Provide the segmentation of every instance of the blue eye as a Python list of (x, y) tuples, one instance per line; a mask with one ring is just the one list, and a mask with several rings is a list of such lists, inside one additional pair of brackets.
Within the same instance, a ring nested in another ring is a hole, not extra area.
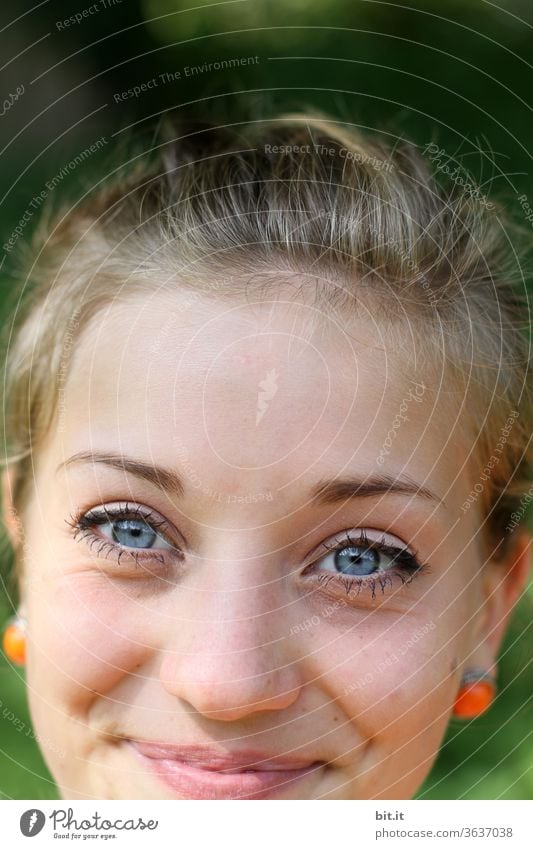
[(391, 545), (385, 541), (384, 536), (379, 540), (369, 539), (364, 530), (360, 530), (357, 539), (352, 539), (348, 533), (344, 540), (336, 540), (334, 545), (323, 543), (329, 553), (312, 564), (319, 573), (332, 575), (362, 577), (393, 572), (402, 573), (413, 573), (420, 569), (421, 565), (414, 554), (405, 547)]
[(88, 544), (91, 551), (95, 545), (97, 555), (104, 551), (115, 554), (119, 563), (122, 556), (129, 555), (139, 563), (140, 558), (156, 560), (165, 563), (165, 555), (170, 551), (177, 557), (183, 553), (160, 529), (168, 527), (168, 523), (152, 511), (139, 505), (130, 506), (128, 502), (126, 505), (104, 506), (75, 517), (68, 523), (74, 530), (74, 539), (80, 535)]
[(380, 568), (380, 560), (387, 559), (382, 557), (375, 549), (368, 549), (361, 546), (346, 546), (337, 548), (324, 558), (324, 562), (331, 558), (333, 570), (346, 575), (369, 575), (376, 571)]
[(155, 548), (162, 549), (169, 549), (174, 548), (164, 537), (157, 533), (154, 520), (149, 520), (139, 517), (123, 517), (124, 511), (114, 515), (108, 510), (103, 514), (92, 512), (89, 519), (95, 525), (99, 525), (101, 534), (121, 546), (126, 548), (149, 549)]
[(168, 546), (168, 543), (157, 535), (156, 531), (146, 521), (139, 519), (129, 519), (116, 519), (101, 525), (101, 531), (104, 532), (104, 528), (111, 528), (111, 538), (122, 546), (140, 548), (152, 548), (157, 541)]

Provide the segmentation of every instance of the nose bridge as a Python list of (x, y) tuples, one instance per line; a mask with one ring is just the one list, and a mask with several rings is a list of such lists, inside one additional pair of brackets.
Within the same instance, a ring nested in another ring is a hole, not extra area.
[(298, 659), (293, 655), (294, 647), (283, 622), (289, 618), (284, 615), (282, 593), (251, 579), (246, 572), (241, 582), (237, 582), (234, 575), (230, 587), (222, 589), (219, 581), (214, 582), (217, 587), (195, 594), (195, 603), (191, 605), (194, 616), (186, 628), (186, 635), (177, 626), (171, 648), (166, 652), (161, 667), (161, 679), (167, 690), (185, 700), (203, 715), (222, 720), (234, 720), (258, 711), (282, 709), (290, 706), (298, 697), (302, 684)]

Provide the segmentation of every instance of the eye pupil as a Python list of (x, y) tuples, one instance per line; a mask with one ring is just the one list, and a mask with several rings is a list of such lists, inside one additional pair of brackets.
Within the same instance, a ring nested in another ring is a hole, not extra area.
[(136, 519), (123, 519), (121, 520), (115, 520), (112, 524), (113, 529), (112, 534), (114, 541), (126, 546), (144, 548), (150, 548), (153, 544), (156, 538), (156, 533), (147, 523), (142, 520)]
[(352, 546), (340, 549), (336, 552), (334, 560), (336, 568), (343, 574), (358, 575), (365, 575), (370, 574), (379, 568), (379, 553), (373, 549), (364, 548), (359, 546)]

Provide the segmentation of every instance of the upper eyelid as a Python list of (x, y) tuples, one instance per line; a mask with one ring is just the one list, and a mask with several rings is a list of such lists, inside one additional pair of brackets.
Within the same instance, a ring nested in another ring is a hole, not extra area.
[[(391, 548), (396, 548), (406, 551), (416, 557), (417, 553), (413, 546), (406, 543), (394, 534), (387, 532), (362, 526), (357, 528), (352, 528), (346, 529), (330, 537), (319, 545), (310, 556), (315, 556), (323, 551), (330, 551), (337, 546), (347, 543), (350, 544), (349, 537), (351, 536), (357, 539), (362, 539), (371, 544), (387, 546)], [(369, 531), (375, 533), (378, 537), (369, 536), (366, 532)]]
[[(106, 518), (106, 522), (98, 521), (93, 524), (100, 525), (119, 520), (130, 516), (145, 521), (149, 526), (153, 526), (154, 531), (169, 544), (176, 548), (182, 549), (182, 536), (172, 523), (152, 508), (136, 503), (130, 506), (130, 502), (117, 502), (109, 504), (101, 504), (85, 510), (76, 511), (71, 515), (70, 520), (65, 520), (70, 527), (79, 527), (81, 523), (91, 517)], [(176, 534), (180, 541), (177, 547), (171, 535)], [(114, 543), (119, 548), (121, 544)], [(161, 521), (154, 521), (157, 517)], [(162, 534), (163, 529), (167, 534)]]
[[(368, 528), (361, 527), (356, 529), (348, 529), (336, 534), (334, 544), (330, 546), (331, 538), (327, 540), (304, 559), (304, 569), (308, 569), (320, 562), (332, 552), (350, 546), (348, 536), (363, 538), (361, 532), (371, 530), (380, 535), (380, 539), (366, 537), (366, 541), (370, 543), (374, 542), (377, 550), (390, 554), (397, 552), (406, 553), (414, 563), (418, 565), (420, 571), (427, 571), (431, 565), (421, 556), (419, 551), (411, 545), (407, 545), (399, 538), (386, 532)], [(393, 536), (394, 541), (382, 540), (381, 537)]]
[(156, 516), (157, 520), (164, 522), (165, 529), (175, 538), (179, 548), (184, 551), (189, 549), (189, 544), (187, 538), (180, 528), (176, 525), (161, 511), (140, 500), (124, 498), (118, 495), (114, 499), (111, 495), (107, 500), (99, 499), (91, 499), (74, 507), (69, 514), (69, 518), (63, 520), (70, 528), (85, 517), (92, 514), (101, 514), (107, 511), (111, 513), (115, 512), (132, 513), (148, 521), (152, 517)]
[(171, 527), (170, 523), (162, 516), (161, 521), (157, 520), (157, 515), (153, 509), (147, 508), (146, 513), (140, 505), (136, 505), (133, 509), (119, 506), (111, 507), (102, 504), (100, 507), (92, 508), (83, 514), (86, 517), (92, 515), (106, 516), (111, 521), (121, 518), (140, 518), (150, 525), (159, 526), (165, 525)]

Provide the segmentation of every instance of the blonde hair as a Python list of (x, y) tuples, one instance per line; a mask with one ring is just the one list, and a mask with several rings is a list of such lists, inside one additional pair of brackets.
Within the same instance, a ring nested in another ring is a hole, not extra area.
[(498, 203), (485, 204), (454, 181), (445, 186), (432, 175), (429, 162), (410, 142), (388, 143), (380, 136), (372, 137), (319, 113), (305, 112), (224, 128), (189, 128), (186, 134), (171, 114), (161, 123), (156, 141), (145, 150), (141, 138), (131, 134), (128, 160), (74, 205), (43, 215), (31, 247), (21, 306), (15, 307), (13, 324), (5, 330), (6, 362), (4, 408), (6, 463), (17, 465), (13, 499), (19, 512), (25, 505), (32, 474), (32, 456), (39, 450), (56, 417), (69, 354), (91, 319), (110, 303), (161, 286), (162, 279), (210, 297), (241, 297), (248, 291), (267, 293), (275, 286), (272, 271), (282, 280), (295, 273), (300, 285), (312, 291), (320, 310), (339, 309), (349, 316), (363, 300), (387, 326), (387, 340), (401, 346), (407, 321), (425, 363), (444, 366), (470, 396), (461, 424), (472, 440), (479, 470), (488, 462), (511, 415), (513, 422), (482, 487), (483, 518), (493, 542), (505, 539), (512, 513), (520, 510), (530, 483), (531, 393), (527, 295), (510, 233), (517, 232)]

